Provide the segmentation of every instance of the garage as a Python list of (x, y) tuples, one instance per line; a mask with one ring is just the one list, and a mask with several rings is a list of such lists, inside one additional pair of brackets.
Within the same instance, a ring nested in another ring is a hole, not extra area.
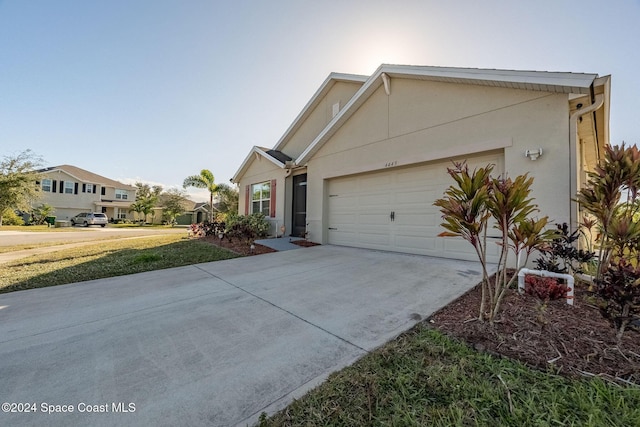
[[(329, 179), (327, 196), (328, 216), (328, 243), (338, 245), (468, 260), (478, 260), (472, 245), (460, 238), (445, 238), (436, 236), (444, 230), (440, 227), (441, 213), (432, 203), (442, 196), (445, 189), (454, 182), (447, 173), (447, 167), (451, 166), (450, 160), (403, 168), (395, 168), (383, 171)], [(471, 168), (495, 164), (494, 176), (503, 172), (503, 156), (502, 151), (466, 158)], [(497, 262), (498, 246), (489, 244), (488, 257), (489, 262)], [(497, 234), (490, 229), (488, 234)]]

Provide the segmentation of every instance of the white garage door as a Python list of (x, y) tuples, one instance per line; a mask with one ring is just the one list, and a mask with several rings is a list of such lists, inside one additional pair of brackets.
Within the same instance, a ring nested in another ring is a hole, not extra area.
[[(446, 189), (454, 182), (446, 171), (453, 164), (449, 161), (425, 165), (331, 179), (328, 185), (328, 243), (333, 244), (468, 260), (477, 260), (477, 256), (472, 246), (460, 238), (450, 238), (436, 237), (444, 230), (441, 226), (441, 212), (432, 204), (435, 200), (442, 197)], [(494, 175), (500, 174), (503, 169), (502, 153), (467, 158), (470, 168), (495, 164)], [(488, 261), (497, 262), (498, 246), (490, 239), (488, 251)], [(497, 234), (490, 228), (489, 234)]]

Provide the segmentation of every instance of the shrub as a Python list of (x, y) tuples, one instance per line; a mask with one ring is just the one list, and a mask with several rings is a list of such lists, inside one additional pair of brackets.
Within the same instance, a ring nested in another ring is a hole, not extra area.
[[(531, 215), (538, 210), (530, 197), (532, 179), (525, 174), (518, 176), (514, 179), (501, 177), (491, 178), (493, 164), (470, 172), (466, 162), (454, 163), (454, 168), (448, 168), (447, 172), (456, 183), (446, 190), (443, 198), (438, 200), (433, 204), (439, 207), (444, 221), (441, 225), (446, 231), (438, 235), (444, 237), (454, 236), (463, 238), (473, 246), (481, 264), (483, 276), (480, 307), (478, 319), (493, 322), (499, 311), (502, 299), (518, 275), (513, 275), (508, 279), (508, 256), (510, 249), (514, 252), (517, 264), (526, 265), (531, 253), (547, 243), (554, 233), (544, 230), (549, 218), (532, 219)], [(487, 228), (490, 217), (495, 221), (495, 227), (500, 234), (500, 253), (497, 272), (492, 284), (487, 271)], [(518, 270), (521, 265), (515, 265)]]
[(564, 284), (558, 282), (558, 279), (549, 277), (541, 277), (533, 275), (525, 275), (525, 291), (526, 293), (537, 297), (544, 300), (554, 300), (566, 298), (568, 287)]
[(557, 229), (557, 233), (546, 250), (541, 252), (541, 256), (534, 261), (538, 269), (553, 272), (567, 274), (583, 273), (583, 265), (591, 261), (595, 256), (594, 252), (579, 249), (574, 246), (575, 242), (579, 239), (582, 232), (580, 228), (569, 234), (569, 228), (567, 222), (561, 225), (556, 223)]
[(226, 232), (230, 233), (230, 237), (239, 237), (253, 240), (257, 238), (267, 237), (270, 228), (270, 224), (262, 213), (255, 213), (250, 215), (228, 215), (226, 225)]
[(619, 258), (616, 262), (611, 262), (606, 270), (600, 279), (595, 282), (598, 288), (598, 293), (604, 300), (600, 307), (602, 315), (611, 321), (617, 331), (617, 338), (620, 340), (627, 326), (637, 317), (640, 310), (640, 267), (632, 265), (630, 262), (623, 258)]
[(624, 142), (621, 146), (605, 147), (604, 157), (599, 163), (593, 172), (589, 172), (587, 184), (578, 194), (577, 200), (585, 211), (597, 220), (599, 229), (597, 240), (600, 246), (598, 259), (599, 263), (595, 280), (599, 296), (604, 299), (602, 312), (616, 327), (619, 342), (626, 327), (634, 318), (640, 316), (640, 271), (637, 267), (640, 263), (640, 224), (635, 219), (640, 209), (640, 151), (637, 146), (625, 147)]
[(17, 214), (11, 209), (6, 209), (3, 215), (3, 225), (20, 225), (18, 226), (24, 225), (24, 222), (22, 217)]

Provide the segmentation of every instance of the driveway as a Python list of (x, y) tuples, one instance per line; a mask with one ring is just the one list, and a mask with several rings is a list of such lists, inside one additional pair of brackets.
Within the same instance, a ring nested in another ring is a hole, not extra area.
[(141, 425), (176, 426), (209, 425), (223, 426), (253, 424), (263, 410), (271, 414), (324, 380), (330, 373), (345, 367), (464, 293), (480, 280), (480, 266), (476, 263), (331, 246), (308, 248), (34, 290), (0, 295), (0, 400), (22, 410), (26, 402), (36, 413), (0, 413), (0, 425)]

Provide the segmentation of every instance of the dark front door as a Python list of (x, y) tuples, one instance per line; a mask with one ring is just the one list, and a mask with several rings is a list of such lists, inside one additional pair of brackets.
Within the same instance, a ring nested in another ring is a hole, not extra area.
[(305, 237), (306, 225), (306, 207), (307, 185), (307, 174), (293, 176), (293, 194), (292, 231), (291, 236)]

